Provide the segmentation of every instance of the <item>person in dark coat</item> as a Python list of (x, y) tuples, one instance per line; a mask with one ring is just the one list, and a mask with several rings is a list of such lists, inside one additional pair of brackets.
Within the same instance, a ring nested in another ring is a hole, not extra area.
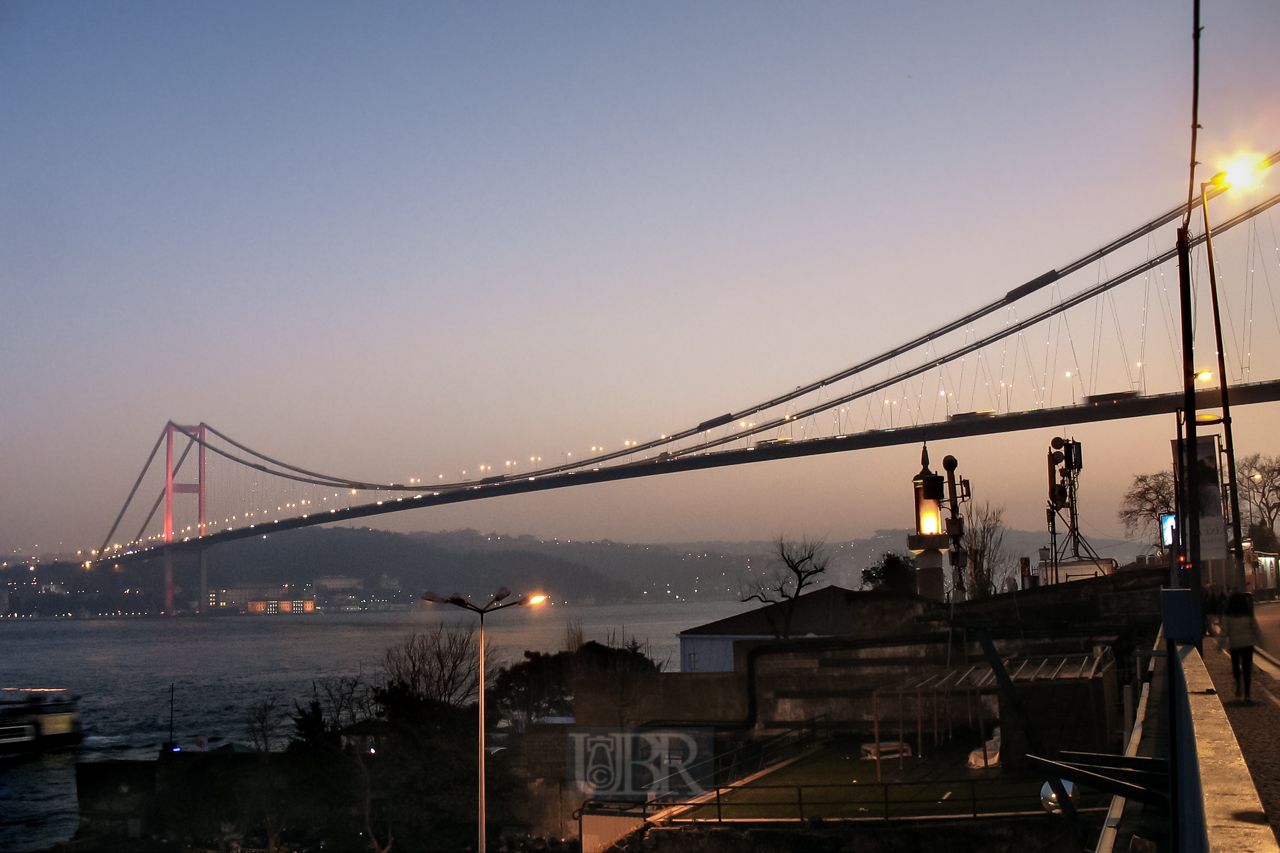
[(1224, 613), (1219, 641), (1222, 648), (1229, 650), (1236, 687), (1235, 694), (1238, 699), (1243, 694), (1245, 701), (1251, 701), (1251, 690), (1252, 668), (1254, 646), (1262, 643), (1261, 631), (1254, 613), (1252, 597), (1249, 593), (1234, 593), (1228, 599)]

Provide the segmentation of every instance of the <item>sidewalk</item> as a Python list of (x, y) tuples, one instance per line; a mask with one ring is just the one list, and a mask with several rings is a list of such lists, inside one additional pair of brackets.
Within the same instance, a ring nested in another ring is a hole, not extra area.
[(1203, 658), (1231, 725), (1274, 833), (1280, 838), (1280, 679), (1280, 670), (1260, 656), (1256, 656), (1252, 684), (1252, 704), (1236, 698), (1229, 656), (1219, 650), (1215, 637), (1205, 637)]

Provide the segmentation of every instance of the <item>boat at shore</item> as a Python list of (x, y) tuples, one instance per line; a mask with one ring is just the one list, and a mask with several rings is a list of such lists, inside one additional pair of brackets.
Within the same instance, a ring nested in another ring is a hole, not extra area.
[(6, 756), (42, 752), (79, 744), (84, 739), (77, 706), (78, 698), (61, 688), (22, 688), (0, 687), (0, 756)]

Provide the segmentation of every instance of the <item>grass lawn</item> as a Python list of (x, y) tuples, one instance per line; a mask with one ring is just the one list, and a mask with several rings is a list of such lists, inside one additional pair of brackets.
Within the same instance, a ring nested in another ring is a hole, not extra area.
[[(1039, 792), (1044, 780), (1006, 777), (1001, 769), (969, 770), (965, 764), (970, 747), (966, 744), (931, 748), (926, 741), (926, 756), (904, 759), (901, 770), (897, 758), (881, 762), (882, 784), (876, 782), (876, 762), (860, 759), (861, 739), (835, 738), (813, 754), (751, 783), (721, 794), (718, 806), (715, 800), (680, 817), (701, 820), (773, 820), (823, 818), (898, 818), (973, 814), (980, 813), (1033, 811), (1040, 808)], [(1084, 795), (1076, 797), (1078, 806), (1105, 803), (1106, 797)]]

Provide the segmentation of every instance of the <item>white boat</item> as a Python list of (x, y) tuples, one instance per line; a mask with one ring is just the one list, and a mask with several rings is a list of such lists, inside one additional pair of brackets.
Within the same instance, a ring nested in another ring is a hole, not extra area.
[(77, 706), (78, 698), (61, 688), (20, 688), (0, 687), (0, 755), (11, 755), (46, 751), (79, 744), (83, 737)]

